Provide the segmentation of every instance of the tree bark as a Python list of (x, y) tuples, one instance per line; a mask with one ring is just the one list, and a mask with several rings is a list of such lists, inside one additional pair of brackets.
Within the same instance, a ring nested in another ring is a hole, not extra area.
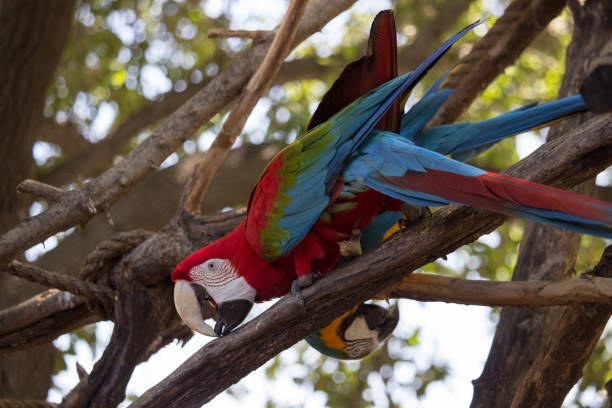
[(438, 111), (427, 126), (432, 127), (447, 123), (453, 123), (478, 95), (482, 93), (486, 88), (506, 67), (510, 65), (548, 24), (555, 17), (559, 14), (565, 5), (565, 0), (515, 0), (509, 5), (504, 14), (489, 31), (475, 46), (469, 54), (461, 60), (457, 67), (449, 76), (447, 81), (443, 84), (443, 88), (452, 89), (456, 91)]
[[(76, 0), (57, 0), (40, 2), (33, 0), (9, 0), (0, 2), (0, 99), (0, 148), (0, 160), (7, 171), (3, 172), (0, 190), (0, 231), (5, 232), (26, 215), (25, 200), (17, 195), (16, 185), (29, 176), (32, 170), (32, 145), (41, 121), (46, 91), (51, 81), (67, 39)], [(54, 359), (54, 349), (50, 344), (24, 353), (16, 353), (0, 358), (0, 397), (45, 399), (49, 388)], [(0, 285), (3, 289), (0, 299), (0, 307), (4, 308), (32, 295), (19, 290), (13, 290), (15, 278), (2, 274), (0, 278)]]

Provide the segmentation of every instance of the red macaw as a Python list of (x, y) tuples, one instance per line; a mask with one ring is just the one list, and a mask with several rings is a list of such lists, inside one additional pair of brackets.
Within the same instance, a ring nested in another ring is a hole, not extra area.
[[(533, 183), (483, 171), (417, 145), (411, 136), (400, 137), (399, 99), (408, 92), (455, 41), (481, 22), (472, 24), (449, 39), (413, 72), (396, 77), (395, 33), (392, 12), (381, 12), (374, 21), (367, 56), (348, 66), (324, 98), (309, 125), (309, 131), (281, 151), (268, 165), (249, 199), (246, 218), (229, 234), (186, 258), (172, 272), (177, 310), (187, 325), (206, 335), (225, 335), (244, 319), (254, 302), (277, 297), (310, 284), (314, 273), (324, 274), (333, 268), (340, 256), (339, 244), (362, 230), (378, 215), (387, 211), (398, 211), (401, 201), (424, 205), (466, 204), (510, 215), (534, 219), (581, 232), (612, 237), (612, 205)], [(214, 330), (202, 321), (199, 305), (192, 284), (203, 287), (216, 304), (219, 316)], [(339, 89), (351, 96), (336, 101)], [(476, 148), (468, 144), (464, 152)], [(352, 98), (352, 103), (340, 110)], [(379, 84), (373, 91), (363, 94)]]

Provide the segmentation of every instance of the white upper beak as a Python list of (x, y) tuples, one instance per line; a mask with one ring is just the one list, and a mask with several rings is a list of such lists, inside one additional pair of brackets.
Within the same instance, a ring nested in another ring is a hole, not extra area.
[(217, 336), (211, 326), (205, 323), (202, 317), (201, 306), (198, 301), (196, 294), (190, 283), (184, 280), (178, 280), (175, 282), (174, 293), (174, 301), (177, 312), (185, 324), (193, 330), (204, 335), (213, 337)]

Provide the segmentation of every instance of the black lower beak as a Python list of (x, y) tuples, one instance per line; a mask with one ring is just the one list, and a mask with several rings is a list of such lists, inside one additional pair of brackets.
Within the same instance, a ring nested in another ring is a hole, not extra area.
[(253, 305), (253, 303), (245, 299), (239, 299), (222, 302), (218, 306), (218, 318), (213, 331), (219, 336), (227, 335), (239, 324), (244, 320), (251, 309)]

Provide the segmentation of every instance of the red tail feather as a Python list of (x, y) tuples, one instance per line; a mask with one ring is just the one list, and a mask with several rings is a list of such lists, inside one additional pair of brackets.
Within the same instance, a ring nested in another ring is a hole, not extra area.
[(391, 184), (406, 189), (430, 194), (453, 202), (466, 204), (493, 211), (514, 215), (518, 211), (525, 211), (526, 207), (542, 210), (554, 211), (591, 220), (612, 224), (612, 207), (607, 203), (543, 185), (498, 174), (487, 172), (478, 177), (465, 176), (443, 171), (429, 170), (425, 172), (411, 172), (402, 177), (393, 177), (386, 180)]
[[(307, 130), (327, 120), (332, 116), (354, 100), (378, 86), (397, 76), (396, 30), (392, 11), (388, 10), (379, 13), (373, 21), (366, 55), (346, 66), (341, 74), (323, 98), (308, 125)], [(377, 129), (399, 132), (401, 124), (401, 116), (400, 103), (398, 100), (377, 125)]]

